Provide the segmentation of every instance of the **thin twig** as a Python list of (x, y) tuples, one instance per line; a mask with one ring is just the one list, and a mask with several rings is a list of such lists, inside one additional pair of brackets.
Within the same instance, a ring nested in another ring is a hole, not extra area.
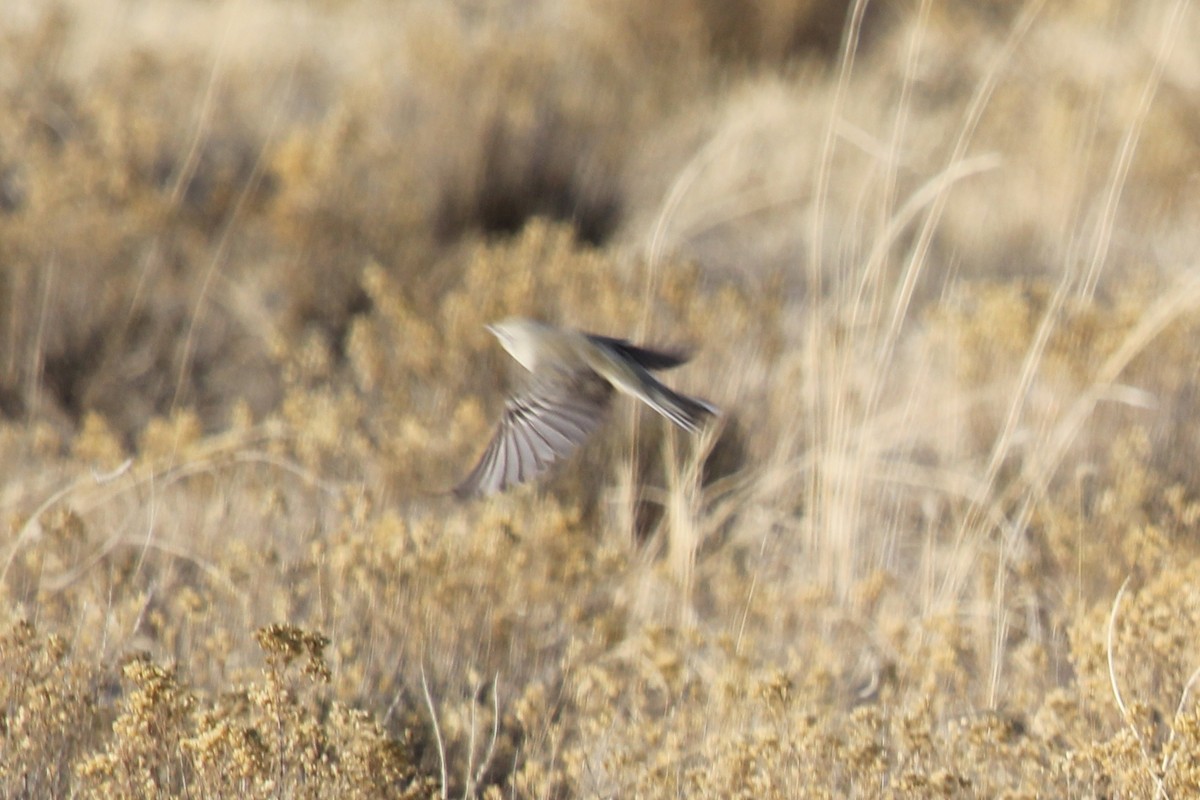
[(423, 663), (420, 671), (422, 688), (433, 725), (440, 763), (441, 788), (440, 797), (444, 800), (448, 797), (448, 783), (446, 753), (437, 713), (428, 685)]
[(1089, 299), (1094, 295), (1101, 274), (1106, 264), (1114, 232), (1117, 212), (1143, 129), (1161, 83), (1168, 59), (1184, 27), (1180, 23), (1190, 3), (1188, 0), (1176, 0), (1162, 26), (1162, 31), (1152, 68), (1143, 86), (1133, 118), (1123, 136), (1110, 175), (1095, 232), (1095, 239), (1085, 278), (1080, 291), (1082, 297)]
[(1106, 655), (1111, 688), (1118, 708), (1124, 721), (1133, 735), (1150, 774), (1156, 785), (1156, 797), (1169, 797), (1162, 779), (1155, 771), (1143, 738), (1131, 716), (1122, 698), (1115, 670), (1114, 632), (1120, 603), (1132, 577), (1130, 576), (1125, 579), (1113, 601), (1106, 633)]
[(102, 486), (112, 482), (129, 472), (134, 462), (134, 458), (127, 458), (123, 463), (111, 471), (107, 472), (99, 472), (94, 466), (91, 471), (94, 482), (98, 485)]
[(492, 687), (493, 705), (493, 730), (487, 751), (472, 780), (472, 785), (477, 786), (482, 782), (484, 775), (494, 756), (498, 738), (499, 721), (498, 676), (498, 672), (494, 674)]
[(1171, 747), (1176, 737), (1179, 721), (1189, 698), (1192, 687), (1200, 677), (1200, 666), (1191, 675), (1184, 688), (1179, 701), (1164, 751), (1164, 755), (1161, 768), (1164, 779), (1168, 770), (1172, 765), (1179, 751), (1171, 752)]
[(482, 687), (477, 685), (473, 692), (470, 707), (470, 718), (467, 754), (467, 763), (465, 769), (465, 784), (463, 794), (463, 800), (467, 800), (474, 791), (474, 784), (472, 778), (474, 767), (475, 744), (477, 725), (477, 710), (479, 692)]

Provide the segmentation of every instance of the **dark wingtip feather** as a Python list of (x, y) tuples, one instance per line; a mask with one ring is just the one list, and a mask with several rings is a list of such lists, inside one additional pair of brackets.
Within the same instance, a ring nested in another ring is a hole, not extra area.
[(692, 355), (691, 351), (685, 348), (673, 348), (665, 350), (655, 349), (634, 345), (625, 340), (593, 334), (585, 334), (593, 341), (608, 347), (633, 361), (645, 369), (655, 371), (668, 370), (679, 366), (689, 361)]

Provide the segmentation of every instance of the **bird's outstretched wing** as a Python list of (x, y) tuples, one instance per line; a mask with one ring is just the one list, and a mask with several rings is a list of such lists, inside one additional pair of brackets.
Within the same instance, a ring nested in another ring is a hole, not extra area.
[(477, 464), (453, 492), (460, 497), (493, 494), (537, 477), (574, 451), (603, 422), (613, 391), (609, 383), (590, 370), (582, 370), (571, 375), (555, 374), (552, 379), (538, 381), (525, 392), (508, 400), (502, 417), (490, 443)]

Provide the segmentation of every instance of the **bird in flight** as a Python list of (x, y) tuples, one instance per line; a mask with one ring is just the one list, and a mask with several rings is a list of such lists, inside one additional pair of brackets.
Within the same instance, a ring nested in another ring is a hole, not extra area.
[(689, 359), (686, 355), (640, 347), (623, 340), (554, 326), (523, 318), (512, 318), (486, 326), (508, 353), (531, 374), (526, 390), (509, 398), (497, 429), (478, 463), (454, 491), (460, 497), (494, 494), (540, 476), (556, 462), (568, 456), (601, 425), (615, 390), (636, 398), (687, 431), (698, 432), (707, 418), (720, 414), (718, 408), (705, 401), (678, 393), (658, 381), (650, 372), (678, 367)]

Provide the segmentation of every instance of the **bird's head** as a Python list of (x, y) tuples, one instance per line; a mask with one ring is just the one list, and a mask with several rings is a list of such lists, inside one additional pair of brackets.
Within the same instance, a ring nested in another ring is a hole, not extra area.
[(517, 317), (511, 317), (500, 322), (487, 325), (487, 330), (493, 334), (508, 353), (526, 369), (534, 371), (538, 362), (538, 345), (546, 326), (533, 320)]

